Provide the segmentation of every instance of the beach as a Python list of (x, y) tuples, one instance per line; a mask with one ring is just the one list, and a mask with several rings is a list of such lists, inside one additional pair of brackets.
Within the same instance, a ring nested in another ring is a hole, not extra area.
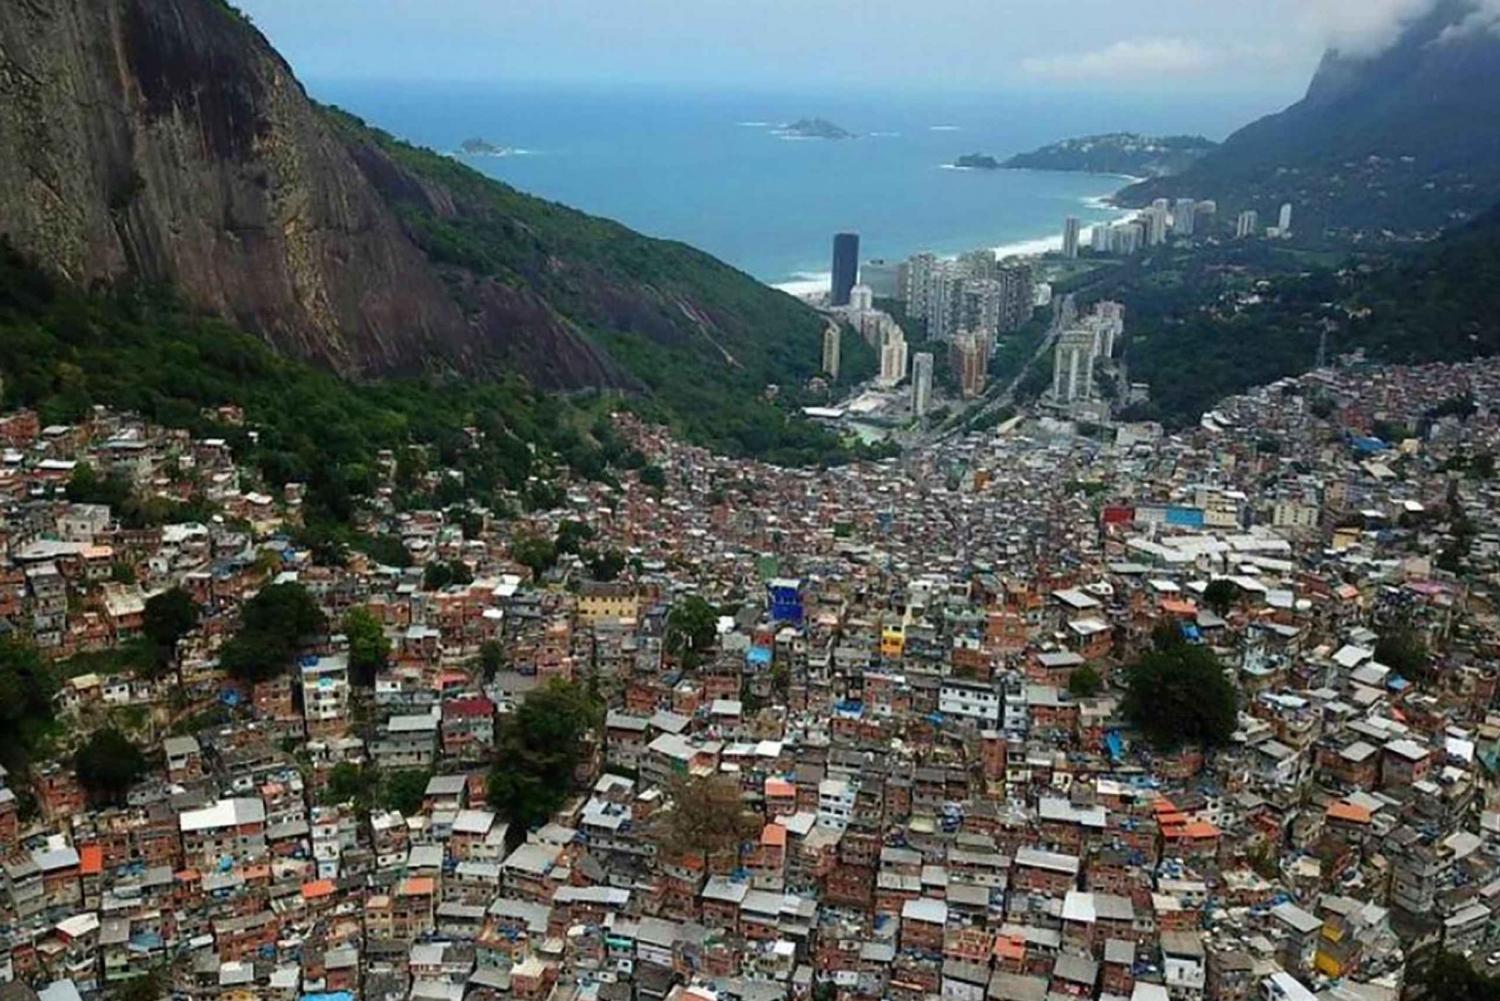
[[(991, 248), (999, 258), (1018, 257), (1034, 257), (1061, 251), (1063, 239), (1061, 231), (1063, 219), (1059, 219), (1056, 233), (1050, 235), (998, 245)], [(1136, 210), (1120, 209), (1113, 205), (1111, 200), (1116, 192), (1140, 180), (1135, 178), (1118, 177), (1125, 182), (1113, 192), (1081, 198), (1081, 203), (1089, 210), (1115, 212), (1116, 218), (1084, 226), (1080, 238), (1081, 245), (1089, 242), (1093, 228), (1100, 225), (1107, 226), (1132, 219), (1138, 214)], [(773, 283), (772, 287), (799, 298), (811, 298), (829, 291), (832, 272), (799, 274), (789, 281)], [(943, 255), (944, 259), (956, 259), (957, 255)], [(1118, 175), (1100, 175), (1114, 178)], [(923, 252), (915, 249), (912, 254)]]

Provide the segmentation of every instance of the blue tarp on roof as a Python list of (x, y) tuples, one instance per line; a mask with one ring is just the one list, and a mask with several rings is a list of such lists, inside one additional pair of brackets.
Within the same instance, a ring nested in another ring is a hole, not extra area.
[(1389, 446), (1378, 438), (1367, 436), (1359, 436), (1352, 439), (1352, 444), (1356, 451), (1365, 454), (1370, 454), (1386, 450)]
[(768, 649), (760, 647), (751, 647), (746, 655), (746, 659), (749, 664), (756, 666), (765, 666), (770, 664), (772, 660), (772, 651)]

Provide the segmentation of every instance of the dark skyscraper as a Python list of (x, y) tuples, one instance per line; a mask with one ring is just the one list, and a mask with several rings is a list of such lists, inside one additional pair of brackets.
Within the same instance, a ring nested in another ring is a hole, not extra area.
[(851, 292), (857, 279), (859, 256), (859, 234), (849, 233), (839, 233), (834, 239), (831, 292), (831, 306), (846, 306), (850, 304)]

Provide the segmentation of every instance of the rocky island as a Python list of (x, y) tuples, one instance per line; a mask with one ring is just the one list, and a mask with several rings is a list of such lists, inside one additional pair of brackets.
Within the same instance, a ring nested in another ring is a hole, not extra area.
[(1150, 137), (1132, 133), (1113, 133), (1064, 140), (1031, 152), (1012, 157), (999, 166), (1008, 169), (1027, 169), (1125, 175), (1132, 177), (1162, 177), (1180, 173), (1217, 148), (1218, 144), (1199, 136)]
[(464, 155), (473, 156), (507, 156), (511, 154), (511, 148), (498, 145), (481, 138), (468, 138), (460, 146), (460, 150)]
[(1000, 169), (1002, 165), (995, 157), (978, 153), (973, 153), (958, 157), (953, 166), (964, 169), (993, 170)]
[(823, 118), (802, 118), (777, 130), (777, 134), (790, 138), (840, 140), (858, 138), (855, 134)]

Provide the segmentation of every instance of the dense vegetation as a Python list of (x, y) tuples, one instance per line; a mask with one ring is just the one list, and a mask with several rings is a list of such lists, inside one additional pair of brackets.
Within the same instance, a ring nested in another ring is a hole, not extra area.
[[(228, 440), (240, 462), (260, 471), (269, 487), (304, 481), (309, 487), (307, 519), (313, 524), (338, 525), (349, 521), (357, 500), (377, 487), (377, 454), (386, 448), (400, 453), (398, 500), (441, 505), (471, 498), (497, 507), (496, 491), (526, 489), (529, 479), (565, 466), (584, 478), (605, 478), (611, 465), (628, 465), (628, 450), (612, 437), (608, 423), (588, 416), (599, 409), (588, 396), (570, 399), (538, 393), (518, 379), (482, 384), (431, 379), (354, 386), (325, 371), (279, 357), (260, 340), (182, 305), (167, 289), (124, 287), (83, 291), (52, 277), (0, 241), (0, 373), (3, 377), (3, 405), (36, 407), (44, 423), (70, 423), (85, 417), (96, 403), (138, 412), (154, 422)], [(702, 372), (700, 403), (716, 410), (715, 423), (733, 449), (792, 464), (845, 461), (850, 454), (832, 435), (790, 414), (794, 392), (778, 407), (755, 396), (741, 407), (726, 385), (710, 390), (710, 376)], [(83, 471), (70, 489), (71, 499), (112, 504), (128, 526), (203, 519), (207, 509), (135, 497), (128, 483)], [(632, 404), (650, 417), (682, 424), (674, 411), (644, 398)], [(459, 473), (440, 482), (441, 495), (426, 496), (429, 465)], [(218, 418), (218, 407), (239, 406), (254, 429)], [(665, 348), (655, 363), (661, 373), (676, 371)], [(413, 443), (426, 448), (417, 454), (401, 451)]]
[(220, 650), (220, 664), (233, 678), (248, 683), (262, 682), (282, 673), (289, 667), (297, 652), (311, 640), (325, 633), (328, 627), (327, 620), (308, 591), (298, 583), (281, 583), (263, 589), (242, 606), (240, 631)]
[(745, 810), (739, 784), (731, 777), (723, 775), (678, 777), (669, 785), (668, 793), (672, 806), (656, 817), (650, 828), (651, 837), (667, 852), (676, 855), (713, 855), (726, 852), (737, 852), (743, 843), (753, 837), (762, 827), (756, 815)]
[(1171, 750), (1186, 744), (1221, 745), (1229, 740), (1237, 725), (1236, 691), (1211, 648), (1185, 642), (1174, 625), (1161, 628), (1155, 647), (1127, 669), (1127, 693), (1122, 707), (1127, 717), (1158, 749)]
[(1126, 410), (1124, 417), (1160, 420), (1173, 427), (1193, 423), (1219, 399), (1314, 367), (1325, 331), (1328, 360), (1361, 349), (1373, 360), (1402, 364), (1463, 360), (1500, 351), (1500, 326), (1494, 319), (1490, 292), (1500, 281), (1500, 211), (1490, 211), (1468, 227), (1427, 248), (1407, 252), (1352, 255), (1309, 253), (1262, 241), (1189, 250), (1164, 249), (1095, 275), (1077, 290), (1084, 303), (1112, 297), (1128, 307), (1123, 353), (1132, 380), (1151, 384), (1152, 403)]
[(0, 761), (13, 770), (24, 767), (28, 758), (45, 738), (53, 716), (52, 697), (57, 690), (57, 679), (34, 646), (11, 633), (0, 635)]
[[(454, 210), (441, 212), (414, 188), (390, 181), (384, 189), (414, 241), (444, 270), (460, 300), (475, 279), (500, 281), (536, 293), (622, 364), (647, 391), (653, 411), (695, 439), (735, 455), (760, 456), (785, 464), (817, 464), (839, 458), (839, 445), (828, 432), (793, 415), (802, 387), (820, 371), (824, 318), (792, 297), (770, 291), (750, 277), (683, 243), (649, 239), (616, 223), (521, 193), (445, 156), (407, 144), (335, 108), (324, 111), (352, 147), (372, 144), (404, 170), (453, 194)], [(873, 375), (877, 360), (855, 332), (843, 333), (844, 376), (852, 381)], [(781, 400), (766, 400), (765, 389), (774, 383), (781, 391)]]
[(124, 802), (126, 791), (145, 774), (147, 767), (145, 755), (127, 738), (112, 726), (93, 732), (74, 757), (74, 767), (78, 780), (95, 804), (119, 804)]
[(581, 685), (556, 680), (528, 694), (514, 713), (502, 717), (493, 767), (488, 778), (489, 805), (522, 830), (545, 823), (572, 791), (575, 770), (584, 759), (587, 736), (603, 722), (602, 705)]
[(1489, 976), (1474, 969), (1464, 957), (1456, 953), (1441, 951), (1425, 962), (1414, 959), (1412, 980), (1427, 1001), (1500, 1001), (1500, 978)]

